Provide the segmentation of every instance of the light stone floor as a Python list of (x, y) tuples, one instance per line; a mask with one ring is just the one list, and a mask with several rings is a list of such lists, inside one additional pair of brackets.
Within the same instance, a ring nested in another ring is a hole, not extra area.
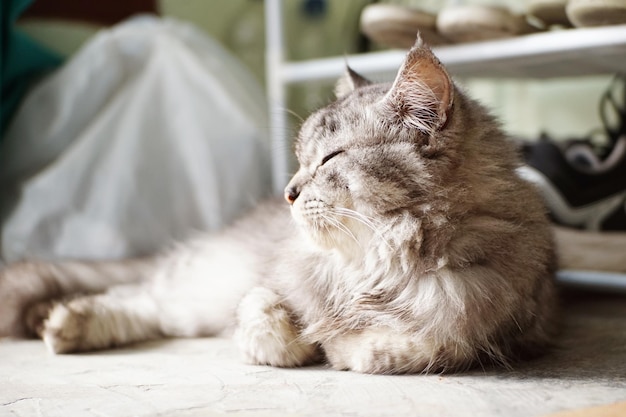
[(282, 369), (243, 365), (229, 339), (200, 339), (159, 341), (118, 350), (76, 355), (55, 356), (47, 352), (40, 341), (0, 339), (0, 416), (44, 416), (48, 417), (101, 416), (199, 416), (271, 417), (298, 416), (464, 416), (533, 417), (561, 411), (626, 401), (626, 296), (587, 295), (569, 297), (565, 304), (563, 331), (556, 348), (546, 356), (519, 366), (512, 370), (479, 370), (457, 375), (417, 375), (395, 376), (367, 375), (334, 371), (322, 366), (298, 369)]

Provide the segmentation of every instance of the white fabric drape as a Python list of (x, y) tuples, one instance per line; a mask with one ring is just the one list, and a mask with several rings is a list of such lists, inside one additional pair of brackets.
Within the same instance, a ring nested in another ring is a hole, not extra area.
[(28, 95), (10, 126), (0, 149), (0, 187), (3, 219), (2, 236), (2, 254), (5, 262), (26, 258), (115, 258), (149, 253), (162, 248), (173, 240), (184, 238), (195, 230), (214, 230), (231, 221), (269, 191), (271, 186), (265, 103), (260, 87), (247, 71), (219, 45), (194, 28), (179, 22), (141, 16), (99, 33), (60, 69), (39, 83)]

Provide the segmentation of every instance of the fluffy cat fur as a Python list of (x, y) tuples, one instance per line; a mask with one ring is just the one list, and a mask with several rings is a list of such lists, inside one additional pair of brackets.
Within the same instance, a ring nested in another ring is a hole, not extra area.
[(540, 353), (549, 342), (554, 326), (556, 305), (553, 278), (555, 264), (552, 238), (543, 205), (535, 191), (514, 173), (519, 163), (513, 148), (489, 114), (456, 87), (439, 61), (418, 37), (392, 84), (373, 84), (349, 69), (336, 88), (337, 100), (311, 115), (301, 128), (295, 147), (300, 167), (284, 192), (288, 203), (270, 200), (221, 233), (193, 240), (154, 258), (119, 262), (24, 262), (7, 267), (0, 275), (0, 336), (39, 335), (53, 352), (64, 353), (102, 349), (155, 338), (208, 336), (234, 329), (234, 336), (246, 362), (284, 367), (294, 367), (325, 360), (336, 369), (373, 373), (451, 372), (490, 362), (506, 365), (522, 355)]

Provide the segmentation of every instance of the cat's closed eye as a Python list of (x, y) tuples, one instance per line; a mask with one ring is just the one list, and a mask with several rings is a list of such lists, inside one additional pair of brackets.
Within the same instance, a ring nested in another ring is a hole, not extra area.
[(344, 150), (338, 150), (333, 152), (332, 152), (324, 157), (321, 162), (320, 166), (322, 166), (328, 162), (330, 160), (336, 156), (344, 152)]

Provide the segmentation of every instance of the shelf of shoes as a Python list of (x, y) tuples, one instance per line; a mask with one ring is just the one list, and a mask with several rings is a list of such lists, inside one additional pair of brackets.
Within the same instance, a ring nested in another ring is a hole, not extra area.
[[(607, 74), (626, 71), (626, 25), (563, 30), (532, 34), (509, 39), (436, 47), (434, 51), (454, 76), (504, 78), (544, 78)], [(291, 84), (316, 80), (335, 80), (344, 72), (346, 63), (360, 73), (370, 76), (379, 75), (391, 80), (404, 58), (406, 51), (395, 50), (294, 62), (287, 61), (284, 56), (284, 38), (282, 30), (282, 0), (265, 0), (267, 89), (270, 120), (270, 135), (272, 139), (272, 164), (275, 192), (280, 195), (288, 179), (287, 174), (290, 170), (288, 154), (289, 143), (286, 104), (286, 86)], [(590, 271), (560, 270), (557, 277), (560, 283), (572, 286), (621, 292), (626, 292), (626, 274)]]
[[(433, 48), (436, 54), (453, 75), (466, 77), (515, 78), (545, 78), (605, 74), (626, 71), (626, 25), (590, 28), (565, 29), (520, 36), (514, 38), (444, 46)], [(397, 70), (406, 52), (398, 50), (385, 51), (346, 56), (284, 63), (281, 76), (285, 83), (294, 83), (324, 79), (334, 79), (344, 71), (346, 62), (358, 72), (365, 74), (376, 74), (387, 75)]]
[[(591, 28), (566, 29), (526, 35), (508, 39), (435, 47), (434, 51), (454, 76), (473, 77), (543, 78), (605, 74), (626, 71), (626, 25)], [(302, 61), (288, 61), (285, 56), (282, 8), (282, 0), (265, 0), (266, 51), (266, 82), (270, 119), (270, 136), (272, 140), (272, 151), (273, 186), (276, 193), (281, 193), (288, 179), (289, 167), (286, 106), (286, 88), (290, 84), (319, 80), (334, 80), (344, 72), (346, 62), (355, 70), (376, 80), (392, 79), (407, 51), (393, 50)]]

